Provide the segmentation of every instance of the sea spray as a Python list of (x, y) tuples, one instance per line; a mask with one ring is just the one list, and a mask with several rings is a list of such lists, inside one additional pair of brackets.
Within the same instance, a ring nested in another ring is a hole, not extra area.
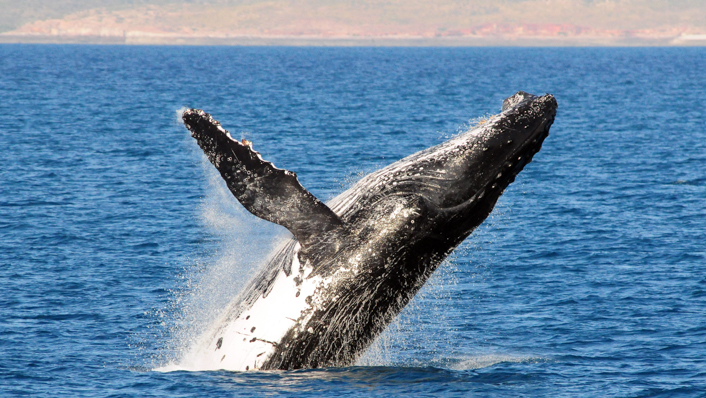
[(289, 237), (289, 233), (281, 227), (254, 217), (235, 201), (217, 172), (209, 165), (207, 160), (202, 158), (202, 169), (207, 181), (201, 203), (195, 214), (204, 230), (204, 251), (184, 267), (182, 287), (173, 291), (169, 311), (171, 319), (167, 322), (169, 338), (168, 351), (157, 368), (188, 368), (188, 364), (181, 363), (185, 356), (242, 290), (245, 285), (260, 267), (264, 265), (274, 248)]

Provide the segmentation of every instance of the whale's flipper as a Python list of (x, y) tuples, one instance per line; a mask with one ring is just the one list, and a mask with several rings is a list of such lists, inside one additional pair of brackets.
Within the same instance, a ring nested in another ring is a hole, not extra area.
[(291, 232), (304, 248), (320, 242), (325, 234), (342, 226), (342, 222), (335, 213), (300, 184), (295, 173), (277, 168), (270, 162), (263, 160), (259, 153), (253, 150), (250, 143), (244, 140), (240, 142), (232, 138), (229, 133), (209, 114), (197, 109), (189, 109), (183, 113), (182, 117), (185, 124), (211, 162), (218, 170), (232, 193), (246, 209), (256, 216), (266, 220), (283, 226)]

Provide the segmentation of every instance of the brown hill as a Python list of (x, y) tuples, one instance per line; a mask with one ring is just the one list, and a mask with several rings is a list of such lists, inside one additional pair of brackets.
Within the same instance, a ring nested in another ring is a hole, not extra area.
[[(59, 0), (50, 8), (37, 7), (33, 12), (25, 12), (25, 22), (4, 33), (5, 37), (30, 39), (34, 37), (65, 39), (81, 37), (111, 39), (126, 42), (175, 42), (193, 40), (243, 40), (256, 38), (345, 39), (349, 40), (374, 38), (394, 40), (441, 39), (451, 42), (465, 39), (506, 40), (540, 39), (609, 41), (650, 40), (667, 43), (676, 39), (705, 39), (699, 35), (706, 33), (706, 5), (694, 0), (648, 0), (640, 2), (615, 0), (472, 0), (463, 2), (451, 0), (386, 0), (338, 1), (306, 0), (260, 1), (246, 0), (236, 1), (216, 0), (196, 2), (141, 1), (81, 2), (89, 9), (82, 9), (70, 0)], [(0, 6), (5, 5), (18, 15), (6, 0), (0, 0)], [(35, 3), (50, 4), (46, 1), (29, 0)], [(92, 7), (99, 3), (104, 4), (101, 8)], [(65, 8), (55, 6), (64, 2)], [(72, 11), (62, 15), (61, 10)]]

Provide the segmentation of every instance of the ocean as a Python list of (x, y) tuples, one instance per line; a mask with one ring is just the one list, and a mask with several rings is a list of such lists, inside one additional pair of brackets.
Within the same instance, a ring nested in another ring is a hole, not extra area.
[[(0, 395), (46, 397), (315, 396), (706, 397), (706, 48), (367, 48), (0, 45)], [(175, 362), (237, 293), (287, 233), (283, 228), (255, 218), (238, 204), (178, 119), (181, 108), (204, 108), (237, 138), (247, 138), (266, 160), (297, 173), (301, 184), (322, 200), (330, 200), (367, 173), (447, 139), (501, 109), (502, 100), (518, 91), (555, 94), (559, 105), (556, 120), (540, 152), (502, 196), (492, 215), (458, 248), (399, 317), (353, 367), (308, 370), (256, 372), (161, 372), (154, 369)]]

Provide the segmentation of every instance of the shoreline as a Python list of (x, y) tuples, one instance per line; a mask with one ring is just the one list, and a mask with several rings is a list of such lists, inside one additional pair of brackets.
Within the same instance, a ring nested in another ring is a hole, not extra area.
[(697, 47), (706, 46), (706, 35), (650, 38), (632, 37), (463, 37), (341, 37), (271, 36), (242, 36), (220, 37), (141, 34), (136, 32), (120, 36), (87, 36), (35, 35), (16, 35), (0, 34), (0, 44), (76, 44), (99, 45), (175, 45), (198, 46), (282, 46), (297, 47), (301, 46), (326, 47)]

